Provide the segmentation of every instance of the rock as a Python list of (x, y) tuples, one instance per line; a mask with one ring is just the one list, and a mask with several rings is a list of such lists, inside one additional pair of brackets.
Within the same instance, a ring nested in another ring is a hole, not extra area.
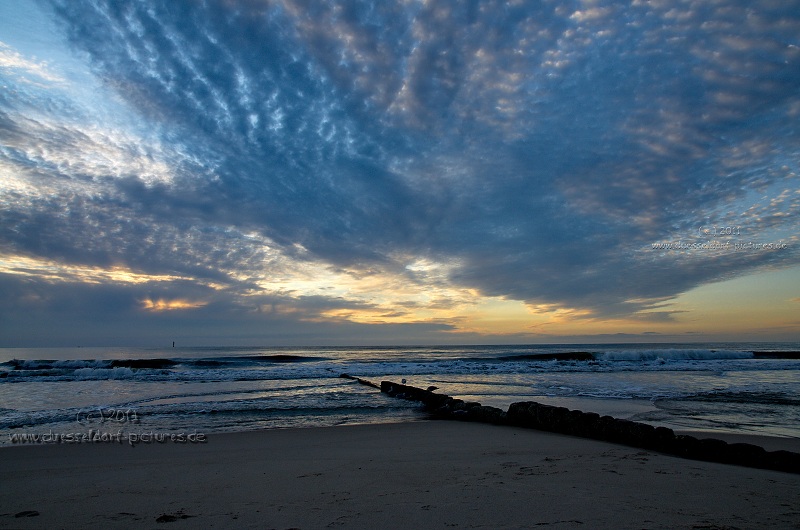
[(568, 423), (566, 418), (570, 410), (563, 407), (557, 407), (535, 403), (529, 407), (529, 412), (535, 420), (539, 429), (554, 432), (564, 432)]
[(591, 438), (597, 438), (599, 425), (600, 415), (596, 413), (583, 413), (575, 420), (576, 424), (576, 429), (575, 434), (579, 436)]
[(562, 419), (564, 420), (564, 433), (572, 435), (581, 436), (584, 429), (584, 413), (579, 410), (569, 410)]
[(449, 397), (443, 401), (441, 405), (431, 410), (431, 411), (434, 416), (446, 419), (454, 413), (464, 411), (463, 402), (462, 400)]
[(529, 413), (529, 407), (533, 402), (515, 402), (510, 405), (506, 414), (507, 419), (510, 424), (523, 427), (534, 428), (533, 422)]
[(464, 410), (466, 409), (466, 405), (464, 401), (460, 399), (454, 398), (452, 398), (451, 406), (452, 406), (454, 410)]
[(355, 377), (345, 373), (343, 373), (338, 376), (341, 378), (357, 381), (358, 383), (380, 389), (380, 385), (378, 385), (370, 381), (361, 378)]
[(800, 453), (798, 453), (782, 450), (769, 452), (764, 456), (763, 463), (765, 468), (792, 473), (800, 473)]
[(478, 405), (468, 408), (466, 412), (466, 419), (474, 421), (497, 424), (505, 423), (506, 413), (501, 409), (495, 407)]
[(675, 438), (672, 448), (666, 448), (668, 453), (685, 458), (708, 461), (719, 462), (724, 462), (727, 454), (728, 444), (721, 440), (709, 438), (703, 439), (698, 439), (692, 436), (684, 435), (678, 435)]
[(727, 442), (717, 439), (709, 438), (699, 440), (699, 454), (694, 458), (701, 460), (720, 462), (725, 462), (728, 448)]
[(763, 467), (767, 456), (767, 451), (761, 447), (753, 444), (745, 443), (732, 443), (727, 446), (725, 457), (726, 462), (731, 464), (742, 465), (750, 467)]
[(629, 444), (631, 439), (629, 432), (634, 424), (632, 421), (623, 419), (614, 419), (609, 425), (609, 440), (615, 443)]
[(569, 434), (570, 419), (569, 418), (570, 410), (565, 407), (552, 407), (546, 410), (546, 417), (548, 417), (550, 422), (550, 429), (554, 432)]
[(655, 427), (648, 424), (637, 422), (634, 423), (629, 434), (630, 440), (630, 444), (640, 448), (651, 449), (655, 446)]
[(616, 419), (608, 415), (604, 415), (599, 418), (597, 425), (597, 439), (608, 441), (612, 441), (613, 435), (615, 431), (615, 423)]
[(675, 435), (673, 430), (665, 427), (656, 427), (654, 434), (654, 444), (653, 449), (661, 451), (673, 444), (675, 439)]
[(676, 435), (671, 446), (667, 450), (668, 453), (685, 458), (694, 458), (694, 455), (699, 453), (699, 440), (693, 436), (687, 435)]
[(395, 397), (422, 402), (428, 409), (436, 409), (442, 407), (448, 400), (453, 399), (449, 396), (435, 393), (430, 391), (407, 385), (393, 383), (388, 381), (382, 381), (380, 385), (381, 391)]

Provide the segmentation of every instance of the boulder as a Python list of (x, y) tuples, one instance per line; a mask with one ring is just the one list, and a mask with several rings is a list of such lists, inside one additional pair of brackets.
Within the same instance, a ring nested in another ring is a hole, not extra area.
[(596, 413), (590, 413), (582, 412), (579, 416), (575, 417), (574, 422), (575, 435), (584, 437), (598, 439), (598, 429), (601, 416)]
[(616, 419), (608, 415), (602, 415), (597, 422), (596, 439), (611, 441), (614, 437)]
[(701, 460), (720, 462), (727, 462), (728, 446), (726, 441), (712, 438), (707, 438), (699, 440), (699, 452), (694, 458)]
[(763, 462), (765, 468), (781, 471), (800, 474), (800, 453), (798, 453), (782, 450), (768, 452), (764, 457)]
[(506, 415), (505, 411), (495, 407), (478, 405), (467, 409), (466, 414), (466, 419), (474, 421), (497, 424), (505, 423)]
[(653, 449), (660, 451), (664, 451), (674, 443), (675, 435), (673, 430), (665, 427), (656, 427), (655, 429), (653, 441), (654, 442)]
[(530, 411), (530, 407), (537, 404), (533, 402), (515, 402), (510, 405), (506, 413), (506, 419), (510, 424), (522, 427), (531, 428), (537, 428), (535, 417)]
[(763, 467), (767, 456), (767, 451), (763, 448), (754, 444), (744, 443), (731, 443), (726, 447), (725, 461), (732, 464), (748, 466), (749, 467)]
[(687, 435), (676, 435), (671, 446), (667, 448), (666, 452), (673, 455), (685, 458), (694, 458), (694, 455), (699, 453), (699, 440), (693, 436)]

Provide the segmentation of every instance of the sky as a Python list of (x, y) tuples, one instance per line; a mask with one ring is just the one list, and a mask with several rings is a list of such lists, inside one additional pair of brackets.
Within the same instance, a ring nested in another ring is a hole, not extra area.
[(800, 341), (800, 0), (351, 1), (259, 0), (153, 1), (17, 0), (0, 2), (0, 347), (123, 345), (332, 345), (740, 341)]

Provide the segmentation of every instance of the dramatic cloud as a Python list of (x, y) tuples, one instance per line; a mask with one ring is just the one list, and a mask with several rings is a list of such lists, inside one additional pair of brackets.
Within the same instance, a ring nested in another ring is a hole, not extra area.
[[(38, 4), (59, 29), (53, 40), (71, 52), (69, 64), (31, 55), (9, 42), (0, 44), (0, 267), (6, 295), (1, 312), (73, 289), (123, 318), (129, 311), (145, 322), (180, 314), (230, 329), (236, 319), (265, 323), (283, 307), (282, 318), (347, 330), (414, 323), (423, 331), (488, 331), (488, 310), (531, 316), (517, 331), (535, 329), (540, 320), (670, 322), (687, 310), (668, 305), (676, 296), (705, 284), (798, 265), (800, 209), (800, 3), (765, 1), (499, 2), (142, 1), (121, 2), (58, 0)], [(105, 287), (112, 293), (98, 303), (92, 298)]]

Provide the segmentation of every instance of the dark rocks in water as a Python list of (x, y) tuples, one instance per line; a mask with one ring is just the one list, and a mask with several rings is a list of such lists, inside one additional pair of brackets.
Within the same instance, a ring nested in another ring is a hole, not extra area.
[(427, 408), (432, 409), (440, 408), (451, 397), (441, 394), (436, 394), (433, 392), (411, 386), (395, 383), (388, 381), (382, 381), (380, 385), (381, 391), (391, 396), (398, 397), (410, 400), (418, 401), (426, 405)]
[(341, 378), (357, 381), (358, 383), (375, 388), (380, 389), (380, 385), (374, 383), (365, 379), (355, 377), (345, 373), (343, 373), (338, 376)]
[(436, 417), (454, 419), (466, 421), (474, 421), (500, 424), (506, 422), (506, 412), (496, 407), (483, 406), (478, 402), (467, 402), (441, 394), (437, 394), (430, 390), (425, 390), (411, 386), (387, 381), (381, 381), (381, 391), (391, 396), (403, 399), (418, 401), (424, 404), (429, 411)]
[(377, 384), (370, 381), (359, 378), (357, 378), (357, 380), (360, 384), (372, 387), (378, 389), (380, 389), (380, 385)]
[(433, 414), (442, 417), (446, 417), (451, 414), (460, 413), (466, 413), (466, 407), (463, 400), (452, 398), (450, 398), (443, 401), (443, 403), (438, 407), (432, 410)]

